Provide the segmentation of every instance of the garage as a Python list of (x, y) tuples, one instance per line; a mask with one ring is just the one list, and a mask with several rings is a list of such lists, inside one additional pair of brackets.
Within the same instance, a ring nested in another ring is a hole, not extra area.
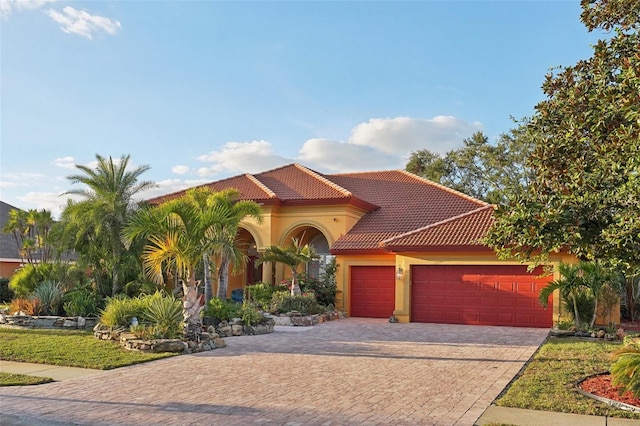
[(529, 273), (525, 265), (421, 265), (411, 267), (411, 321), (416, 322), (530, 327), (551, 327), (552, 321), (551, 299), (546, 310), (538, 302), (539, 291), (553, 280), (553, 276), (537, 277), (543, 271), (539, 268)]
[(360, 317), (383, 318), (392, 316), (395, 308), (395, 274), (393, 266), (351, 266), (350, 271), (351, 275), (350, 286), (350, 298), (351, 302), (350, 309), (350, 316), (355, 317)]

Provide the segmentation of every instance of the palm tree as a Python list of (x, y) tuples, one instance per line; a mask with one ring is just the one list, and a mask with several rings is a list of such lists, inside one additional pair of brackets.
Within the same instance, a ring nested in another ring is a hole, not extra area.
[(156, 207), (142, 209), (135, 214), (124, 230), (123, 236), (128, 245), (138, 238), (145, 240), (142, 257), (144, 274), (151, 280), (161, 284), (164, 280), (163, 272), (175, 272), (183, 288), (183, 313), (185, 325), (185, 335), (192, 339), (200, 333), (201, 327), (200, 313), (203, 308), (198, 291), (199, 282), (196, 278), (196, 270), (205, 255), (228, 243), (221, 235), (220, 229), (228, 226), (236, 219), (229, 211), (214, 203), (207, 209), (195, 202), (199, 194), (188, 194), (183, 197), (171, 200)]
[[(102, 261), (101, 269), (111, 276), (112, 285), (111, 292), (114, 296), (120, 289), (123, 276), (123, 271), (121, 266), (126, 255), (126, 250), (121, 240), (121, 234), (130, 216), (137, 206), (133, 198), (137, 193), (156, 186), (152, 181), (138, 181), (139, 176), (150, 168), (146, 165), (138, 167), (132, 170), (128, 170), (130, 155), (122, 156), (119, 161), (114, 162), (112, 157), (106, 158), (96, 154), (97, 165), (95, 169), (82, 165), (75, 165), (83, 174), (67, 176), (71, 182), (84, 184), (88, 188), (71, 190), (66, 194), (74, 194), (85, 198), (80, 203), (69, 203), (68, 207), (77, 204), (75, 216), (83, 218), (79, 225), (83, 228), (76, 231), (84, 237), (75, 241), (82, 243), (91, 235), (90, 243), (102, 245), (106, 256)], [(81, 252), (83, 247), (75, 247)]]
[[(210, 199), (210, 202), (213, 208), (221, 210), (229, 220), (217, 228), (218, 235), (218, 239), (221, 243), (214, 247), (214, 253), (219, 261), (217, 274), (218, 282), (217, 298), (227, 298), (229, 275), (229, 268), (232, 264), (234, 268), (242, 264), (246, 257), (238, 248), (236, 241), (239, 225), (242, 220), (248, 217), (254, 218), (258, 223), (262, 223), (261, 209), (260, 205), (252, 201), (243, 200), (239, 200), (240, 192), (235, 189), (229, 189), (214, 193)], [(207, 294), (205, 286), (205, 298), (207, 302), (212, 297), (206, 298)], [(212, 294), (211, 287), (209, 283), (210, 294)]]
[(318, 257), (313, 248), (310, 244), (302, 245), (300, 239), (292, 238), (292, 244), (287, 247), (276, 246), (276, 245), (268, 247), (256, 262), (256, 266), (265, 262), (271, 262), (282, 263), (290, 268), (292, 276), (291, 296), (301, 295), (301, 291), (297, 277), (297, 270), (300, 264), (305, 264)]
[(560, 263), (558, 269), (561, 278), (553, 281), (543, 288), (541, 290), (539, 294), (539, 301), (542, 306), (546, 308), (548, 304), (548, 298), (555, 290), (559, 290), (562, 297), (566, 300), (571, 300), (573, 305), (573, 315), (576, 328), (580, 329), (581, 323), (577, 300), (577, 294), (583, 286), (580, 274), (580, 267), (576, 265)]

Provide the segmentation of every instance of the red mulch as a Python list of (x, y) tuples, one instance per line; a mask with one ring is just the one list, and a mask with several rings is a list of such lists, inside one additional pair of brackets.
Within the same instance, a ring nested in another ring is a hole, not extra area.
[(626, 392), (622, 395), (619, 394), (618, 387), (613, 386), (611, 382), (611, 374), (603, 374), (601, 375), (593, 376), (581, 382), (580, 387), (583, 390), (589, 393), (602, 397), (617, 401), (638, 407), (640, 407), (640, 398), (635, 397), (630, 392)]
[(623, 320), (620, 324), (619, 327), (623, 328), (626, 331), (640, 331), (640, 321), (638, 321), (632, 322)]

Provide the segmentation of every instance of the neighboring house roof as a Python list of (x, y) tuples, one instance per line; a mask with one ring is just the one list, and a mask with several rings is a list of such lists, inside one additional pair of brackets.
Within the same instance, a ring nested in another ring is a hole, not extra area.
[[(366, 213), (347, 233), (339, 238), (331, 248), (331, 253), (356, 252), (372, 252), (398, 249), (420, 241), (409, 238), (408, 234), (423, 230), (433, 225), (439, 225), (459, 216), (469, 215), (470, 222), (483, 217), (470, 214), (479, 210), (492, 211), (491, 205), (407, 172), (399, 170), (342, 174), (321, 174), (298, 164), (291, 164), (286, 166), (256, 174), (246, 174), (202, 185), (216, 191), (229, 188), (239, 189), (242, 199), (251, 200), (264, 204), (297, 205), (349, 204), (362, 208)], [(150, 203), (155, 204), (182, 196), (186, 191), (179, 192), (151, 199)], [(485, 219), (469, 228), (479, 232), (486, 232), (488, 223)], [(456, 230), (460, 231), (466, 222), (462, 221)], [(431, 236), (426, 242), (433, 244), (436, 240)], [(437, 231), (429, 230), (430, 235)]]
[[(9, 233), (0, 232), (0, 259), (20, 261), (21, 259), (17, 244), (13, 234)], [(21, 210), (13, 206), (4, 202), (0, 201), (0, 230), (4, 227), (9, 218), (9, 212), (12, 210)]]

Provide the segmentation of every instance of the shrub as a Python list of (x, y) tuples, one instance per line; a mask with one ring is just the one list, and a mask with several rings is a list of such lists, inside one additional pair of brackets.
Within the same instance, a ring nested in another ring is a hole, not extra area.
[(226, 300), (218, 298), (212, 298), (204, 308), (204, 315), (209, 317), (213, 317), (218, 319), (221, 321), (228, 321), (233, 318), (237, 318), (241, 317), (241, 305), (231, 300)]
[(256, 305), (249, 302), (243, 302), (242, 306), (240, 310), (240, 317), (245, 325), (249, 327), (253, 325), (261, 322), (264, 318), (262, 314)]
[(614, 362), (611, 368), (612, 384), (622, 386), (625, 391), (630, 391), (635, 397), (640, 397), (640, 374), (637, 373), (640, 371), (640, 343), (628, 341), (626, 341), (624, 346), (612, 354)]
[(86, 284), (88, 280), (84, 271), (75, 265), (63, 263), (43, 263), (39, 264), (27, 264), (15, 271), (8, 284), (18, 297), (25, 297), (36, 289), (40, 283), (48, 281), (54, 281), (59, 283), (63, 290), (71, 289), (80, 285)]
[(171, 296), (165, 296), (159, 292), (154, 293), (156, 294), (146, 297), (148, 303), (142, 316), (143, 320), (150, 322), (153, 327), (153, 333), (156, 338), (174, 338), (179, 336), (183, 333), (182, 319), (183, 321), (182, 309), (182, 305), (180, 301)]
[(78, 289), (65, 293), (63, 299), (64, 303), (63, 308), (67, 316), (80, 316), (84, 317), (95, 316), (98, 314), (100, 297), (94, 293), (86, 289)]
[(4, 303), (9, 302), (15, 297), (15, 293), (13, 291), (9, 286), (9, 279), (7, 278), (0, 278), (0, 303)]
[(325, 308), (319, 304), (317, 302), (313, 296), (306, 295), (300, 296), (292, 296), (288, 294), (286, 297), (282, 297), (279, 293), (274, 294), (276, 297), (272, 309), (278, 313), (287, 313), (293, 311), (297, 311), (304, 315), (311, 315), (325, 312)]
[(16, 298), (11, 301), (9, 308), (9, 314), (13, 315), (21, 312), (28, 315), (32, 314), (33, 309), (31, 300), (27, 298)]
[(142, 318), (144, 314), (147, 302), (141, 297), (131, 298), (124, 296), (117, 296), (112, 298), (107, 298), (106, 306), (100, 313), (100, 323), (109, 327), (128, 327), (130, 324), (133, 317)]
[(61, 286), (58, 282), (47, 281), (40, 284), (33, 292), (33, 298), (39, 300), (42, 307), (42, 314), (47, 315), (59, 315), (62, 305), (62, 301), (64, 293)]
[(259, 308), (267, 310), (270, 305), (273, 293), (280, 291), (288, 291), (287, 286), (274, 286), (264, 283), (258, 283), (246, 287), (247, 299), (256, 304)]
[(313, 292), (316, 300), (320, 305), (327, 306), (334, 306), (336, 303), (336, 299), (338, 291), (335, 279), (337, 268), (336, 260), (333, 256), (325, 266), (324, 271), (320, 277), (320, 279), (314, 279), (303, 275), (300, 279), (300, 285), (303, 292)]
[(565, 298), (562, 299), (563, 303), (563, 309), (574, 319), (573, 297), (575, 297), (578, 310), (580, 324), (589, 324), (592, 318), (594, 309), (594, 297), (588, 289), (580, 289), (572, 293)]

